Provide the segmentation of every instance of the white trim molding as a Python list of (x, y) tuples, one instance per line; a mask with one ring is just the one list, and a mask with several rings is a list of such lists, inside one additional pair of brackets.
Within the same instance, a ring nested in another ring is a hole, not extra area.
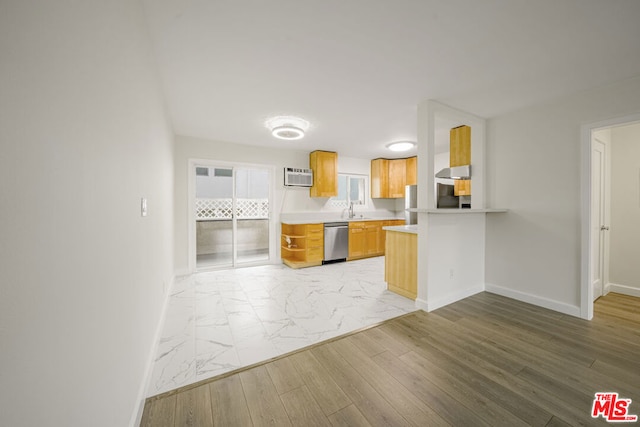
[(443, 297), (430, 301), (419, 298), (416, 299), (416, 307), (427, 312), (433, 311), (471, 296), (484, 291), (485, 290), (483, 286), (476, 286), (448, 294)]
[(160, 341), (164, 328), (170, 297), (173, 291), (176, 280), (175, 275), (171, 280), (167, 290), (166, 290), (160, 316), (154, 336), (154, 340), (147, 361), (147, 365), (145, 369), (145, 373), (138, 392), (137, 403), (130, 423), (130, 427), (136, 427), (140, 425), (142, 419), (144, 408), (152, 378), (157, 353)]
[(579, 306), (562, 303), (549, 299), (529, 294), (491, 284), (485, 284), (485, 291), (524, 302), (576, 317), (581, 317), (581, 310)]
[(591, 321), (593, 314), (593, 292), (591, 272), (591, 237), (590, 233), (591, 215), (591, 150), (592, 132), (599, 129), (617, 126), (629, 123), (640, 122), (640, 112), (629, 115), (581, 125), (581, 142), (580, 146), (581, 156), (581, 252), (580, 291), (580, 317)]
[(605, 287), (605, 294), (612, 292), (635, 297), (640, 297), (640, 288), (633, 287), (625, 285), (618, 284), (612, 283), (608, 283)]
[(428, 307), (428, 302), (425, 300), (420, 298), (416, 298), (415, 302), (416, 308), (427, 312), (429, 311)]

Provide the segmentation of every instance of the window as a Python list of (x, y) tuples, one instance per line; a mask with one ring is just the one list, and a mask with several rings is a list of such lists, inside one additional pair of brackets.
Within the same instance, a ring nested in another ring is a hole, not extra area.
[(209, 176), (209, 168), (205, 167), (196, 167), (196, 176)]
[(352, 201), (354, 205), (366, 206), (367, 176), (361, 175), (339, 174), (338, 177), (338, 195), (331, 198), (331, 206), (343, 208), (347, 208)]

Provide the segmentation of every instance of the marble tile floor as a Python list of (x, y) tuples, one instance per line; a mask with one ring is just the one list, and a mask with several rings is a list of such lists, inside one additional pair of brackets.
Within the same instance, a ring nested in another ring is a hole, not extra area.
[(384, 256), (362, 260), (294, 270), (282, 265), (271, 265), (238, 269), (199, 273), (177, 279), (172, 289), (148, 395), (152, 396), (278, 356), (416, 310), (414, 301), (387, 291), (384, 279)]

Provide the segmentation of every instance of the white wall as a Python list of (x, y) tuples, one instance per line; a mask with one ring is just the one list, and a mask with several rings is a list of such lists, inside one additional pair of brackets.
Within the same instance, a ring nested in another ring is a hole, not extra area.
[(611, 128), (611, 203), (609, 277), (611, 283), (640, 291), (640, 270), (637, 264), (638, 253), (640, 253), (640, 124)]
[[(175, 270), (182, 274), (188, 271), (188, 238), (189, 234), (188, 211), (188, 159), (199, 159), (259, 165), (275, 166), (276, 173), (273, 212), (279, 222), (280, 214), (313, 215), (319, 213), (340, 215), (341, 211), (329, 206), (327, 198), (309, 198), (309, 189), (300, 187), (284, 187), (284, 167), (309, 168), (309, 152), (300, 150), (278, 149), (207, 140), (177, 135), (174, 154), (175, 182)], [(370, 160), (345, 157), (338, 155), (338, 173), (370, 174)], [(372, 211), (394, 212), (399, 209), (395, 200), (369, 200), (369, 206)]]
[(426, 268), (420, 269), (421, 274), (417, 306), (427, 311), (431, 311), (484, 290), (485, 266), (485, 213), (474, 213), (472, 214), (421, 214), (421, 220), (426, 219), (427, 233), (426, 245), (427, 251), (425, 256), (420, 256), (421, 260), (426, 260)]
[[(99, 2), (2, 0), (0, 12), (0, 266), (0, 426), (125, 426), (136, 418), (164, 298), (173, 274), (172, 209), (172, 138), (167, 123), (141, 7), (136, 1), (115, 0)], [(148, 197), (149, 217), (140, 217), (140, 197)]]
[(487, 215), (486, 252), (486, 281), (494, 291), (504, 290), (509, 295), (574, 314), (579, 314), (581, 282), (581, 126), (587, 124), (640, 112), (640, 76), (615, 84), (579, 93), (548, 104), (532, 107), (489, 120), (486, 160), (488, 206), (508, 208), (507, 214)]

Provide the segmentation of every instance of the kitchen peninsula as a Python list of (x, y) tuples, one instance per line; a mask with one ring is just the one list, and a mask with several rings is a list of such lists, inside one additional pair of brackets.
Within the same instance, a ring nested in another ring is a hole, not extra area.
[(417, 296), (417, 263), (418, 259), (417, 248), (417, 235), (418, 229), (417, 225), (405, 225), (403, 226), (388, 226), (383, 228), (386, 232), (385, 265), (385, 280), (387, 283), (388, 290), (409, 298), (415, 300)]
[[(484, 189), (485, 148), (485, 120), (481, 118), (433, 101), (424, 101), (418, 108), (418, 207), (411, 210), (418, 214), (417, 229), (387, 228), (388, 238), (386, 268), (388, 289), (416, 300), (416, 308), (431, 311), (487, 289), (485, 281), (485, 245), (486, 215), (504, 214), (508, 210), (488, 208), (485, 204)], [(448, 175), (450, 184), (452, 179), (467, 181), (464, 186), (458, 185), (458, 195), (466, 197), (458, 208), (445, 209), (436, 207), (438, 199), (436, 175), (442, 168), (453, 168), (467, 164), (470, 174)], [(463, 163), (457, 163), (450, 159), (451, 150), (449, 144), (456, 129), (463, 130), (471, 145), (465, 150)], [(415, 239), (416, 257), (415, 265), (405, 266), (406, 253), (414, 251), (410, 242)], [(395, 236), (404, 243), (391, 244), (391, 235)], [(446, 164), (435, 167), (446, 155)], [(415, 292), (411, 287), (414, 276), (416, 283)], [(400, 279), (396, 274), (403, 270), (404, 277)], [(392, 259), (398, 260), (392, 265)]]

